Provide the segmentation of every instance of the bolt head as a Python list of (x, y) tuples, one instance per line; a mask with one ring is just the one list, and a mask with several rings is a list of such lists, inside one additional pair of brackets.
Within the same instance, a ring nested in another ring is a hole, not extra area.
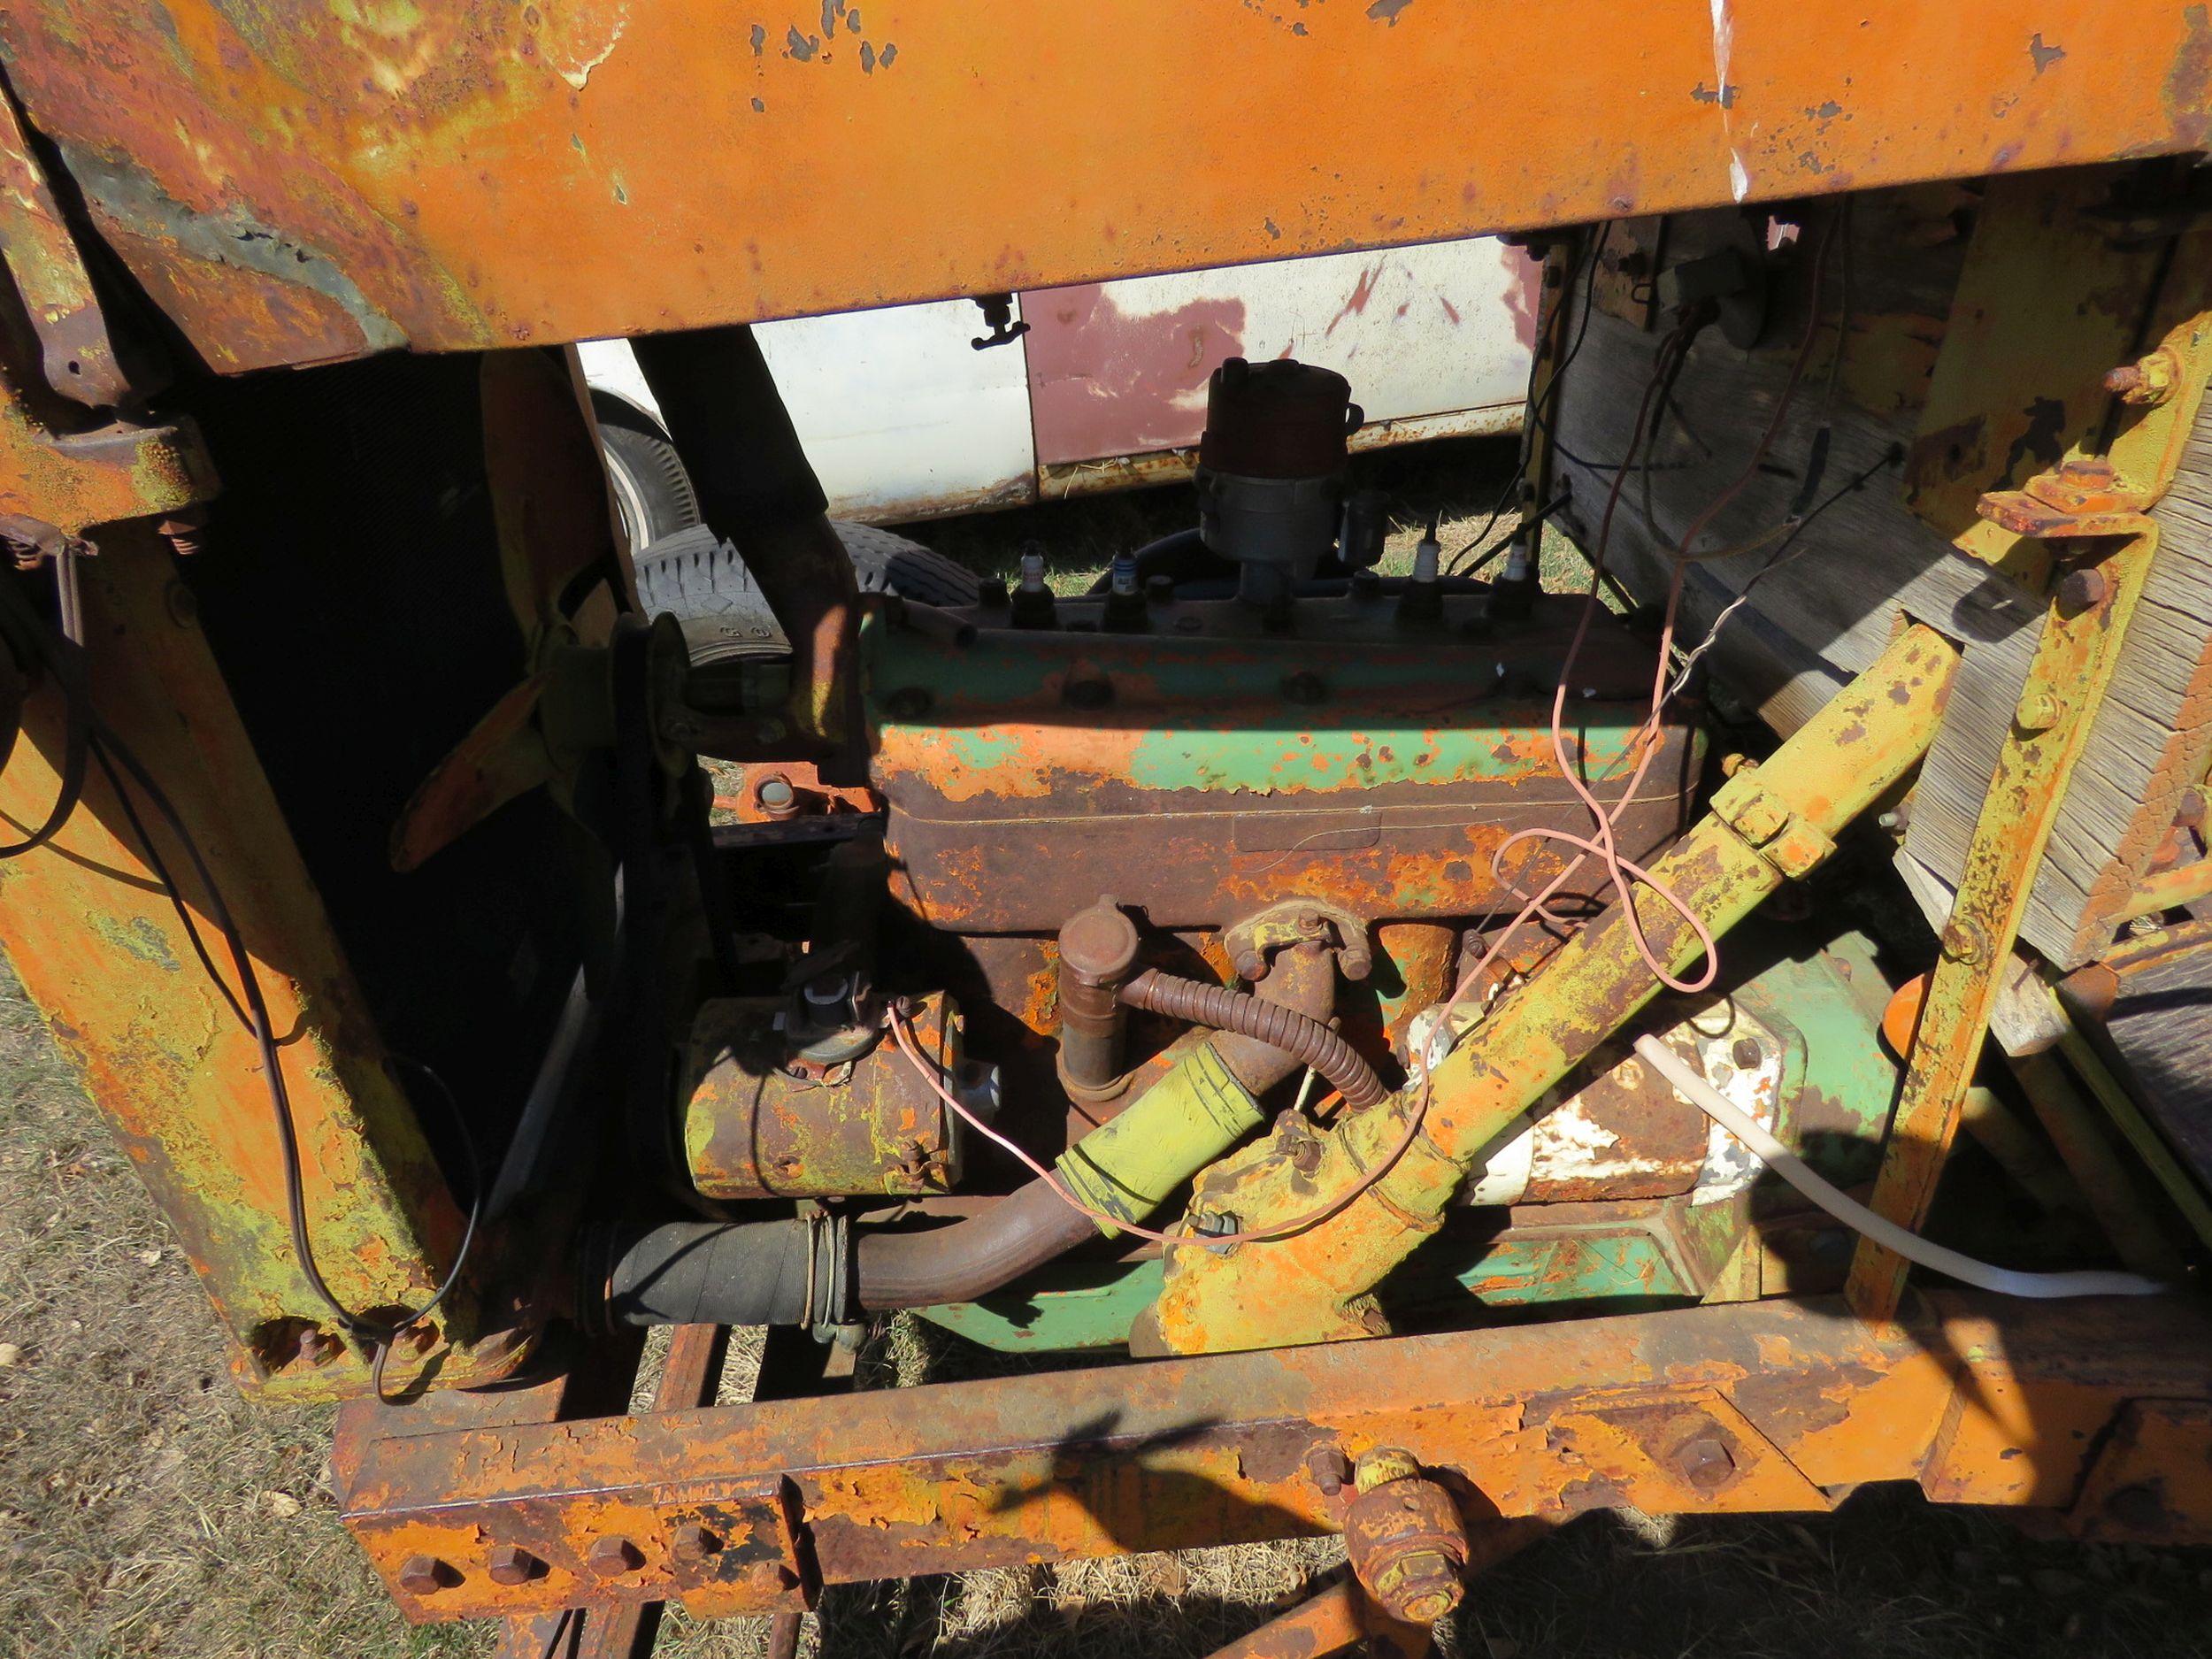
[(2067, 712), (2064, 701), (2050, 691), (2031, 691), (2023, 697), (2016, 711), (2016, 721), (2023, 730), (2032, 733), (2047, 731), (2058, 725)]
[(1979, 928), (1970, 922), (1955, 917), (1944, 928), (1940, 941), (1944, 954), (1952, 960), (1970, 965), (1978, 963), (1985, 954), (1985, 943)]
[(400, 1568), (396, 1581), (402, 1591), (411, 1595), (427, 1595), (443, 1587), (448, 1572), (442, 1563), (431, 1555), (418, 1554), (408, 1558)]
[(1740, 1070), (1749, 1071), (1756, 1069), (1763, 1061), (1763, 1048), (1755, 1039), (1745, 1037), (1738, 1039), (1732, 1046), (1731, 1055), (1735, 1065)]
[(494, 1583), (509, 1586), (523, 1585), (534, 1578), (543, 1570), (543, 1563), (530, 1552), (516, 1546), (503, 1545), (493, 1548), (488, 1554), (487, 1573)]
[(1310, 1449), (1305, 1460), (1305, 1468), (1324, 1496), (1334, 1498), (1354, 1479), (1351, 1464), (1340, 1447), (1332, 1443), (1322, 1443)]
[(721, 1548), (721, 1540), (706, 1526), (697, 1523), (685, 1523), (676, 1527), (672, 1534), (671, 1555), (678, 1562), (695, 1563), (718, 1553)]
[(642, 1552), (628, 1540), (618, 1536), (606, 1536), (595, 1540), (587, 1554), (587, 1564), (595, 1574), (603, 1578), (618, 1577), (635, 1571), (643, 1564)]
[(1735, 1463), (1725, 1447), (1717, 1440), (1701, 1438), (1687, 1442), (1676, 1455), (1677, 1467), (1690, 1484), (1700, 1491), (1709, 1492), (1726, 1483), (1735, 1473)]
[(311, 1327), (300, 1333), (296, 1349), (299, 1359), (309, 1365), (319, 1368), (336, 1359), (342, 1351), (342, 1344), (337, 1338), (318, 1327)]
[(1248, 981), (1256, 982), (1265, 978), (1268, 970), (1264, 956), (1256, 950), (1247, 950), (1238, 955), (1233, 964), (1234, 970), (1240, 978)]
[(2060, 614), (2070, 619), (2102, 603), (2108, 598), (2111, 589), (2110, 580), (2102, 571), (2093, 567), (2083, 567), (2068, 572), (2059, 583), (2056, 596)]
[(2137, 407), (2154, 407), (2170, 400), (2178, 384), (2181, 366), (2174, 353), (2163, 347), (2132, 364), (2114, 368), (2102, 380), (2105, 388), (2119, 396), (2123, 402)]

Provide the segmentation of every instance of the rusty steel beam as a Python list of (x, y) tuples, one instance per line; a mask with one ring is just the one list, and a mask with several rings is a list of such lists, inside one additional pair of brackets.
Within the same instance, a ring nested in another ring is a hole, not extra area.
[(394, 12), (366, 28), (346, 8), (288, 10), (280, 26), (212, 0), (27, 0), (0, 13), (0, 52), (31, 122), (56, 143), (96, 229), (206, 361), (227, 372), (398, 349), (479, 348), (734, 322), (1127, 275), (2193, 150), (2206, 139), (2212, 25), (2190, 0), (1982, 0), (1963, 8), (1850, 6), (1840, 0), (1730, 0), (1709, 8), (1543, 0), (1512, 14), (1512, 33), (1542, 46), (1540, 84), (1501, 122), (1494, 81), (1466, 69), (1495, 58), (1502, 15), (1493, 7), (1394, 0), (1322, 6), (1270, 0), (1194, 10), (1181, 0), (1124, 0), (1014, 14), (956, 0), (887, 0), (749, 18), (706, 0), (641, 6), (611, 0), (533, 8), (479, 0)]
[[(1467, 1486), (1486, 1517), (1554, 1518), (1626, 1503), (1653, 1513), (1826, 1509), (1835, 1490), (1870, 1480), (1914, 1479), (1946, 1501), (2065, 1508), (2088, 1477), (2118, 1494), (2159, 1473), (2107, 1466), (2103, 1433), (2131, 1401), (2212, 1401), (2212, 1325), (2203, 1307), (2183, 1298), (2042, 1304), (1947, 1294), (1913, 1305), (1903, 1325), (1865, 1326), (1838, 1301), (1763, 1302), (965, 1382), (904, 1391), (895, 1403), (856, 1395), (547, 1425), (521, 1424), (389, 1438), (348, 1448), (343, 1517), (411, 1620), (541, 1613), (577, 1599), (680, 1600), (697, 1616), (797, 1611), (808, 1586), (1327, 1532), (1337, 1511), (1308, 1466), (1317, 1447), (1352, 1454), (1392, 1446)], [(2133, 1494), (2076, 1521), (2108, 1534), (2193, 1536), (2202, 1502), (2178, 1490)], [(2153, 1440), (2172, 1471), (2212, 1454), (2212, 1421), (2165, 1415)], [(518, 1546), (548, 1563), (542, 1577), (508, 1586), (488, 1576), (488, 1555)], [(636, 1551), (634, 1568), (603, 1578), (589, 1564), (612, 1536)], [(697, 1560), (673, 1548), (680, 1527), (710, 1529), (718, 1549)]]
[[(296, 1125), (309, 1236), (331, 1290), (353, 1312), (421, 1307), (452, 1264), (464, 1220), (393, 1069), (384, 1064), (374, 1023), (165, 545), (142, 522), (103, 536), (98, 557), (79, 561), (92, 703), (165, 791), (227, 899), (268, 1002)], [(369, 1354), (339, 1332), (292, 1251), (278, 1133), (257, 1048), (206, 972), (107, 780), (94, 768), (77, 810), (50, 842), (8, 863), (0, 883), (0, 939), (19, 979), (190, 1257), (230, 1341), (231, 1371), (246, 1392), (295, 1400), (341, 1399), (369, 1386)], [(465, 1279), (420, 1330), (425, 1345), (398, 1344), (385, 1370), (389, 1390), (494, 1381), (524, 1360), (532, 1334), (511, 1328), (506, 1311)], [(0, 818), (38, 825), (60, 789), (68, 749), (65, 696), (50, 676), (25, 705), (23, 734), (0, 778)], [(180, 846), (156, 827), (164, 856), (227, 973), (227, 954)], [(141, 820), (164, 821), (141, 799)]]

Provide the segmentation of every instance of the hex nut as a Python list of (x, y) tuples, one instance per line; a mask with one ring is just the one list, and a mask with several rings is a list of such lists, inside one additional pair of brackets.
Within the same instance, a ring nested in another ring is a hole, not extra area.
[(519, 1586), (533, 1579), (544, 1571), (544, 1563), (529, 1551), (514, 1545), (500, 1545), (493, 1548), (488, 1554), (487, 1572), (492, 1582), (503, 1586)]
[(403, 1564), (395, 1579), (402, 1592), (413, 1595), (428, 1595), (445, 1586), (449, 1570), (437, 1558), (426, 1555), (411, 1555)]
[(2093, 567), (2082, 567), (2068, 572), (2059, 583), (2056, 597), (2061, 614), (2069, 618), (2078, 617), (2106, 601), (2110, 592), (2110, 580), (2102, 571)]
[(719, 1552), (721, 1546), (720, 1538), (700, 1523), (684, 1523), (674, 1528), (671, 1541), (671, 1555), (673, 1559), (688, 1563), (696, 1563)]
[(592, 1544), (587, 1555), (587, 1564), (595, 1574), (602, 1578), (619, 1577), (635, 1571), (642, 1565), (644, 1558), (641, 1551), (626, 1538), (611, 1535), (600, 1538)]

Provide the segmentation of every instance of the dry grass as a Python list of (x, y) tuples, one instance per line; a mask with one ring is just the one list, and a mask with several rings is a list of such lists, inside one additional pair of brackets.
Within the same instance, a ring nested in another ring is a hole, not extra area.
[[(187, 1263), (12, 982), (0, 978), (0, 1655), (119, 1656), (485, 1655), (492, 1638), (483, 1626), (411, 1631), (402, 1623), (340, 1529), (324, 1474), (329, 1413), (249, 1406), (229, 1385), (219, 1341)], [(1932, 1509), (1909, 1491), (1865, 1492), (1832, 1517), (1632, 1526), (1606, 1517), (1586, 1519), (1485, 1578), (1442, 1640), (1447, 1654), (1474, 1659), (2083, 1659), (2083, 1655), (2212, 1656), (2212, 1555), (2036, 1543), (1980, 1515)], [(1201, 1655), (1263, 1620), (1341, 1554), (1333, 1540), (1193, 1551), (834, 1592), (809, 1627), (808, 1649), (843, 1659), (1154, 1659)], [(1025, 535), (1052, 535), (1065, 584), (1077, 587), (1111, 551), (1188, 520), (1188, 492), (1171, 489), (990, 520), (924, 526), (918, 534), (987, 569), (1006, 570)], [(1376, 459), (1402, 502), (1391, 562), (1401, 569), (1422, 516), (1442, 512), (1448, 535), (1471, 534), (1510, 460), (1509, 444), (1438, 445), (1424, 455)], [(876, 1387), (972, 1373), (999, 1363), (923, 1325), (899, 1321), (862, 1356), (862, 1381)], [(683, 1659), (749, 1659), (762, 1651), (763, 1626), (749, 1620), (703, 1627), (672, 1617), (661, 1649)], [(749, 1376), (742, 1347), (725, 1397), (741, 1394)], [(1572, 576), (1553, 556), (1547, 577)]]

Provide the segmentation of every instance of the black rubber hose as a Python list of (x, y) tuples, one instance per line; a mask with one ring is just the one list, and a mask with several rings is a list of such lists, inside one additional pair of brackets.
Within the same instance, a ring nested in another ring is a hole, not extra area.
[(1354, 1110), (1379, 1104), (1387, 1094), (1373, 1070), (1340, 1035), (1321, 1022), (1292, 1008), (1221, 987), (1148, 970), (1129, 981), (1120, 991), (1121, 999), (1131, 1005), (1187, 1023), (1245, 1036), (1282, 1050), (1325, 1077)]
[(617, 1240), (606, 1279), (608, 1314), (616, 1324), (640, 1326), (702, 1323), (728, 1325), (841, 1324), (851, 1318), (854, 1306), (848, 1235), (842, 1221), (822, 1217), (752, 1223), (680, 1221), (648, 1227)]

